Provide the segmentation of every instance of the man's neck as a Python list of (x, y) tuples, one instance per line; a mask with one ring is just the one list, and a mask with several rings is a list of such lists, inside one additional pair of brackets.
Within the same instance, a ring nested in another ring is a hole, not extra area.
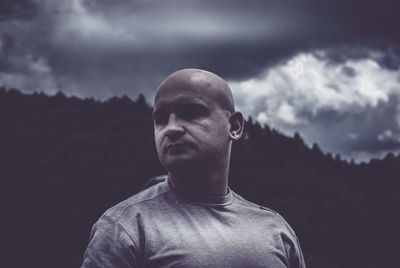
[(183, 195), (190, 196), (194, 198), (208, 198), (225, 196), (228, 192), (228, 172), (224, 172), (223, 174), (211, 174), (208, 172), (200, 172), (193, 170), (189, 171), (181, 171), (169, 172), (169, 178), (172, 188)]

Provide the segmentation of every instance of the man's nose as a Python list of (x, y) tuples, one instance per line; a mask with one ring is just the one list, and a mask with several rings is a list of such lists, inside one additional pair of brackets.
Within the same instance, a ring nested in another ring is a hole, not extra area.
[(169, 117), (167, 125), (165, 131), (165, 135), (170, 138), (178, 137), (184, 134), (184, 130), (181, 124), (181, 119), (180, 121), (174, 113), (171, 113)]

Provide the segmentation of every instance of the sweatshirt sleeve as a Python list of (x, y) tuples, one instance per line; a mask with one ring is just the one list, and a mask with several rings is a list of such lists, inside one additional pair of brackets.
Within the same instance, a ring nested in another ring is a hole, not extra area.
[(306, 266), (304, 258), (301, 247), (299, 241), (295, 232), (291, 227), (281, 215), (277, 214), (278, 215), (282, 224), (281, 226), (284, 226), (282, 231), (281, 234), (281, 238), (286, 252), (287, 260), (287, 267), (290, 268), (306, 268)]
[(291, 268), (306, 268), (306, 267), (302, 251), (297, 237), (292, 229), (290, 229), (291, 233), (291, 235), (283, 235), (283, 240), (285, 245), (285, 249), (287, 254), (288, 260), (288, 267)]
[(302, 251), (299, 243), (297, 239), (297, 237), (292, 251), (291, 252), (289, 258), (289, 267), (294, 268), (306, 268), (306, 267)]
[(138, 267), (136, 255), (135, 254), (136, 250), (135, 243), (125, 230), (122, 225), (110, 217), (103, 215), (94, 225), (90, 234), (89, 243), (84, 255), (84, 259), (81, 268), (127, 268)]

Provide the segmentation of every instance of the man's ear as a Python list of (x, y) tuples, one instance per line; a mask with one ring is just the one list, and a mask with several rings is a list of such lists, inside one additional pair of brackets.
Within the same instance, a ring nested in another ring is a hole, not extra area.
[(242, 136), (244, 128), (244, 120), (242, 114), (239, 112), (234, 112), (230, 115), (229, 119), (230, 125), (230, 132), (229, 136), (232, 141), (237, 141)]

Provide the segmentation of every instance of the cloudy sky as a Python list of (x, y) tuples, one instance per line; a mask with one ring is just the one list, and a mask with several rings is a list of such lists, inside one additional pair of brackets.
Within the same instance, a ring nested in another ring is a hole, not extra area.
[(42, 91), (49, 94), (61, 91), (69, 96), (92, 97), (103, 100), (115, 96), (127, 95), (135, 99), (139, 93), (144, 93), (150, 102), (162, 79), (177, 69), (190, 67), (206, 69), (216, 73), (228, 81), (235, 96), (237, 108), (260, 122), (291, 136), (298, 131), (307, 144), (318, 143), (323, 151), (364, 162), (372, 157), (381, 157), (388, 152), (400, 152), (400, 7), (396, 0), (248, 0), (26, 0), (1, 0), (0, 5), (0, 86), (19, 88), (25, 92)]

